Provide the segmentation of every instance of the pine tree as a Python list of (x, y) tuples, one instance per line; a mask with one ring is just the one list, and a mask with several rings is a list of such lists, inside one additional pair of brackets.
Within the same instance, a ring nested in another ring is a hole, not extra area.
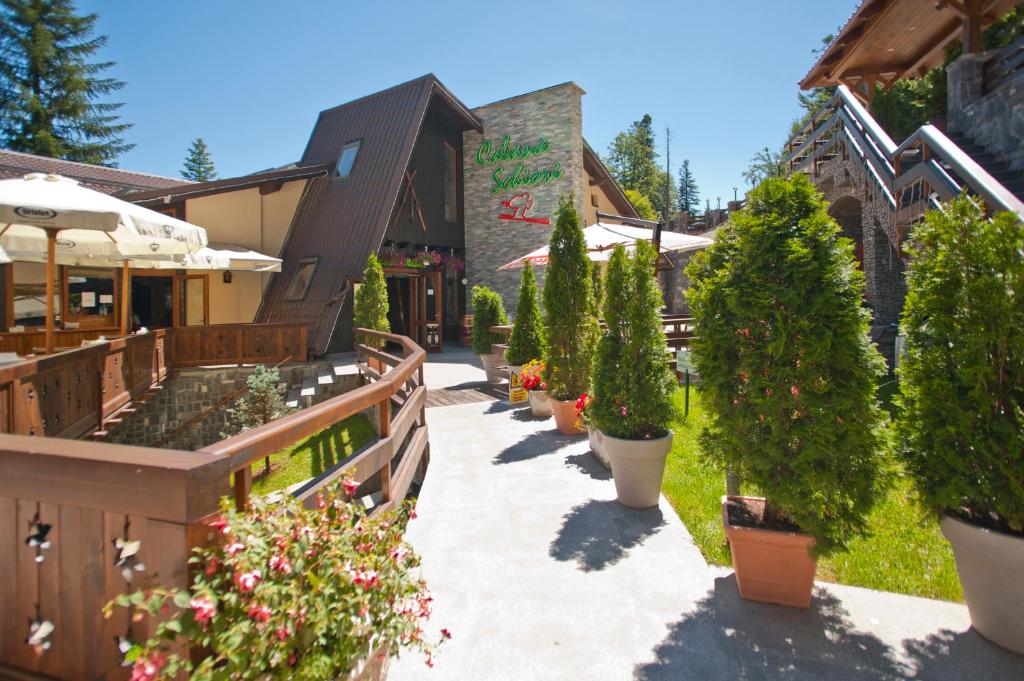
[[(666, 170), (659, 170), (656, 175), (655, 189), (651, 198), (651, 203), (658, 220), (672, 219), (676, 212), (677, 198), (677, 189), (674, 181)], [(668, 209), (666, 212), (666, 192)]]
[(182, 168), (181, 175), (185, 179), (197, 182), (204, 182), (216, 179), (217, 175), (208, 147), (203, 138), (199, 137), (192, 142)]
[(657, 190), (658, 169), (656, 165), (657, 154), (655, 150), (655, 142), (652, 119), (649, 114), (645, 114), (642, 119), (633, 123), (628, 131), (619, 133), (611, 143), (607, 160), (610, 172), (624, 189), (637, 191), (647, 198), (652, 204), (656, 203), (654, 195)]
[(531, 265), (527, 262), (523, 270), (515, 319), (506, 354), (506, 361), (512, 365), (523, 365), (530, 361), (542, 359), (545, 350), (545, 346), (536, 280)]
[(678, 204), (679, 210), (694, 215), (699, 208), (699, 192), (697, 184), (689, 166), (689, 160), (685, 159), (679, 169), (678, 200)]
[[(389, 308), (386, 284), (382, 267), (376, 255), (370, 253), (363, 275), (363, 280), (356, 293), (354, 305), (354, 322), (356, 328), (363, 328), (385, 332), (390, 332), (390, 326), (388, 316)], [(377, 348), (383, 344), (378, 341), (371, 341), (366, 344)]]
[(93, 35), (97, 14), (76, 15), (72, 0), (0, 0), (0, 145), (16, 151), (95, 164), (116, 166), (115, 159), (135, 146), (124, 142), (122, 134), (132, 126), (121, 121), (117, 112), (123, 104), (98, 101), (101, 97), (124, 88), (125, 82), (99, 76), (113, 66), (115, 62), (93, 62), (87, 61), (107, 43), (107, 37)]
[[(246, 381), (247, 391), (239, 400), (225, 410), (229, 431), (221, 434), (225, 438), (237, 433), (265, 424), (282, 417), (289, 412), (279, 388), (280, 376), (278, 369), (259, 365)], [(264, 474), (269, 474), (271, 465), (269, 456), (264, 459)]]

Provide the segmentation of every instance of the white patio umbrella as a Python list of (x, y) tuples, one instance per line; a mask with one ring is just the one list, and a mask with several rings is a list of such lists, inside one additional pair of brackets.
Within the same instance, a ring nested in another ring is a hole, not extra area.
[(47, 265), (46, 353), (52, 353), (54, 346), (54, 278), (58, 251), (65, 259), (82, 258), (120, 258), (186, 255), (207, 245), (205, 229), (84, 187), (73, 180), (59, 176), (34, 173), (18, 179), (0, 181), (0, 246), (13, 259), (35, 259), (45, 252)]
[(264, 272), (280, 272), (282, 263), (280, 259), (266, 255), (236, 244), (222, 244), (212, 243), (188, 255), (169, 258), (159, 258), (141, 257), (132, 259), (132, 266), (137, 268), (160, 269), (186, 269)]
[[(653, 230), (639, 227), (602, 223), (597, 223), (583, 229), (589, 259), (595, 262), (606, 262), (616, 246), (623, 245), (629, 250), (633, 250), (637, 241), (653, 241)], [(660, 252), (682, 252), (702, 249), (712, 244), (712, 240), (697, 236), (661, 231)], [(549, 261), (549, 247), (544, 246), (500, 267), (499, 271), (520, 268), (527, 262), (536, 265), (546, 265)]]

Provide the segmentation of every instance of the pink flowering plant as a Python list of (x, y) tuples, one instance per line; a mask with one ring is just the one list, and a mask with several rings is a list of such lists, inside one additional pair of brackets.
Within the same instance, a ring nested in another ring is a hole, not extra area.
[[(406, 649), (421, 651), (431, 667), (435, 643), (428, 641), (423, 627), (431, 611), (432, 597), (425, 583), (413, 574), (420, 560), (403, 539), (404, 529), (415, 513), (410, 502), (395, 511), (368, 518), (361, 506), (348, 502), (357, 484), (348, 480), (321, 493), (313, 510), (290, 498), (272, 503), (255, 498), (249, 510), (240, 513), (225, 499), (220, 516), (209, 525), (218, 536), (211, 547), (196, 549), (190, 561), (193, 566), (193, 585), (187, 590), (152, 587), (119, 596), (105, 607), (105, 616), (110, 617), (115, 607), (129, 608), (133, 622), (151, 618), (153, 635), (146, 641), (130, 642), (125, 658), (133, 681), (172, 678), (184, 672), (197, 679), (342, 678), (376, 656), (382, 661)], [(185, 653), (188, 644), (203, 652), (198, 662)], [(436, 643), (450, 636), (444, 629), (435, 638)]]

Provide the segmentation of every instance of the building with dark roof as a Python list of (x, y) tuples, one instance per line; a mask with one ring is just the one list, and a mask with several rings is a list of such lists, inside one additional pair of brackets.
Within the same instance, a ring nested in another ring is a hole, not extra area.
[(71, 178), (92, 189), (111, 195), (120, 196), (135, 191), (172, 187), (188, 182), (180, 178), (172, 178), (157, 175), (40, 156), (3, 149), (0, 149), (0, 179), (18, 178), (30, 173), (37, 172), (60, 175)]

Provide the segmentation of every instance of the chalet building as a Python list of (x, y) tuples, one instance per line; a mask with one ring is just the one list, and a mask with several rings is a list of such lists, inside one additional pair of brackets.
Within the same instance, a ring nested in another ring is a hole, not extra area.
[[(385, 265), (392, 329), (432, 349), (457, 338), (472, 285), (483, 284), (499, 290), (510, 313), (516, 308), (519, 272), (497, 272), (500, 266), (549, 242), (559, 197), (572, 195), (584, 223), (593, 224), (599, 211), (636, 217), (630, 203), (582, 135), (582, 88), (566, 83), (470, 109), (431, 74), (321, 112), (298, 163), (235, 178), (196, 183), (0, 151), (0, 172), (11, 178), (30, 172), (53, 172), (207, 228), (210, 243), (235, 244), (283, 259), (281, 273), (132, 270), (131, 279), (132, 327), (286, 322), (306, 324), (312, 354), (351, 350), (353, 339), (353, 298), (369, 253), (377, 253)], [(62, 322), (82, 328), (115, 329), (119, 323), (119, 269), (61, 267), (58, 291), (83, 278), (109, 302), (88, 310), (58, 302)], [(45, 270), (30, 262), (6, 266), (4, 281), (14, 293), (4, 326), (33, 326), (38, 320), (39, 292), (45, 285)]]
[[(1015, 0), (968, 0), (936, 3), (932, 0), (864, 0), (801, 82), (801, 88), (836, 87), (833, 100), (787, 142), (789, 171), (806, 173), (831, 203), (831, 213), (854, 244), (867, 282), (867, 301), (874, 314), (873, 335), (892, 364), (896, 327), (905, 297), (906, 237), (925, 213), (964, 191), (981, 198), (989, 210), (1008, 210), (1024, 214), (1024, 38), (994, 52), (982, 52), (982, 30), (1014, 8)], [(898, 79), (923, 77), (931, 69), (944, 63), (948, 47), (959, 40), (963, 54), (946, 67), (948, 93), (946, 118), (924, 125), (904, 139), (893, 140), (871, 114), (871, 100), (878, 87), (888, 87)]]

